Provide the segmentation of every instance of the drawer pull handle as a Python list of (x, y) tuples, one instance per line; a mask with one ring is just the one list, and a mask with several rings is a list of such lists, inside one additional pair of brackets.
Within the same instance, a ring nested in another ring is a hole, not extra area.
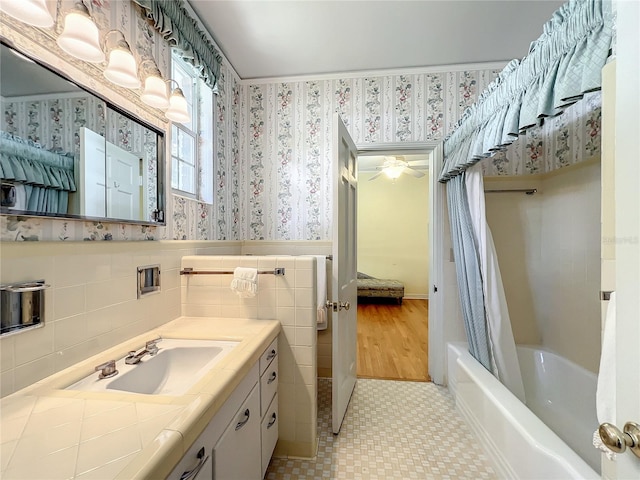
[(269, 353), (267, 357), (266, 358), (267, 361), (271, 361), (272, 359), (276, 357), (277, 354), (275, 349), (272, 349)]
[(248, 409), (246, 409), (244, 413), (244, 414), (246, 418), (236, 424), (235, 430), (237, 431), (240, 429), (249, 421), (250, 417), (250, 410)]
[(271, 419), (267, 425), (267, 429), (269, 429), (276, 423), (277, 417), (276, 413), (274, 412)]
[(267, 384), (270, 384), (275, 381), (277, 377), (277, 374), (274, 370), (271, 375), (269, 379), (267, 380)]
[(186, 471), (181, 475), (180, 480), (188, 480), (194, 478), (199, 472), (207, 461), (209, 457), (205, 455), (205, 449), (203, 446), (199, 451), (197, 455), (198, 462), (196, 466), (190, 471)]

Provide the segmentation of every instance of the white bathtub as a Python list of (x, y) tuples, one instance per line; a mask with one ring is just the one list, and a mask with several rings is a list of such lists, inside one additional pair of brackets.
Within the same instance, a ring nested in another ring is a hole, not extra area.
[[(451, 342), (448, 346), (448, 374), (449, 386), (458, 407), (472, 429), (478, 436), (501, 478), (546, 480), (585, 479), (600, 479), (599, 471), (600, 455), (590, 444), (592, 435), (596, 427), (594, 406), (595, 398), (595, 375), (552, 353), (528, 347), (517, 347), (528, 401), (531, 405), (531, 410), (520, 401), (468, 353), (466, 344)], [(580, 439), (570, 447), (561, 437)], [(540, 419), (551, 422), (556, 421), (554, 427), (561, 435), (556, 433)], [(587, 457), (592, 466), (577, 454), (578, 450)], [(573, 414), (583, 415), (587, 418), (575, 418)]]

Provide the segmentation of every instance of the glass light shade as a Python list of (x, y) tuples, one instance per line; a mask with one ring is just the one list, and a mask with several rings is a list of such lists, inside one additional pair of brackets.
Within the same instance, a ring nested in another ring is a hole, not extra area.
[(165, 113), (165, 116), (171, 121), (179, 123), (190, 123), (191, 119), (188, 110), (187, 102), (181, 89), (177, 88), (173, 90), (170, 99), (170, 104), (168, 109)]
[(384, 172), (389, 178), (394, 180), (400, 177), (405, 167), (401, 165), (395, 165), (397, 166), (392, 166), (384, 168)]
[(164, 80), (160, 77), (156, 75), (149, 75), (145, 80), (144, 85), (144, 89), (140, 97), (143, 102), (155, 108), (164, 110), (168, 108), (170, 104), (167, 94), (167, 86)]
[(129, 49), (117, 47), (109, 51), (108, 60), (108, 64), (103, 73), (106, 78), (113, 83), (127, 88), (134, 89), (140, 87), (140, 81), (137, 74), (137, 64), (133, 55)]
[(46, 5), (46, 0), (0, 0), (0, 10), (12, 17), (24, 23), (38, 27), (50, 27), (54, 24), (54, 20)]
[(99, 63), (104, 61), (105, 57), (100, 45), (99, 34), (98, 28), (88, 14), (83, 4), (79, 3), (65, 16), (63, 32), (57, 39), (57, 43), (62, 50), (71, 55), (81, 60), (93, 63)]

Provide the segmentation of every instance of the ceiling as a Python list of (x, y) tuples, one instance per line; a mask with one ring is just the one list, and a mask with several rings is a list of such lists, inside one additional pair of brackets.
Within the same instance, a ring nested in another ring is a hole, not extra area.
[(428, 168), (430, 155), (426, 154), (414, 154), (410, 155), (388, 155), (384, 156), (380, 155), (359, 155), (357, 161), (358, 172), (378, 172), (382, 167), (386, 159), (390, 157), (394, 157), (407, 162), (414, 168), (421, 171), (426, 171)]
[(242, 79), (250, 79), (407, 68), (509, 60), (525, 56), (531, 42), (540, 36), (544, 24), (563, 2), (558, 0), (348, 0), (187, 0)]

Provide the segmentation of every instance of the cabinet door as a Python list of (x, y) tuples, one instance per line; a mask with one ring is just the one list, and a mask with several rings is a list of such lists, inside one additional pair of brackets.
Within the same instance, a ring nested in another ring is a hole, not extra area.
[(260, 402), (259, 387), (256, 385), (240, 408), (232, 421), (214, 447), (214, 480), (259, 480), (261, 476), (261, 433)]

